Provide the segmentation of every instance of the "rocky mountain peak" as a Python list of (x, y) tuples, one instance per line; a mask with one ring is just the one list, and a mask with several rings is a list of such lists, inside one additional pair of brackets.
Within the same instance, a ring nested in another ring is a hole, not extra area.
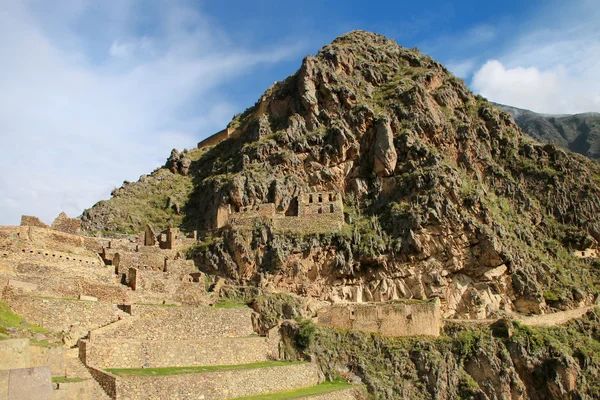
[[(296, 215), (300, 194), (330, 190), (343, 196), (345, 223), (340, 232), (295, 234), (279, 232), (266, 221), (249, 233), (231, 224), (213, 232), (195, 256), (206, 272), (219, 274), (242, 283), (256, 283), (331, 301), (378, 301), (440, 297), (445, 316), (480, 318), (512, 311), (542, 313), (555, 308), (568, 308), (592, 298), (600, 289), (598, 271), (590, 260), (576, 256), (576, 251), (597, 247), (600, 240), (600, 166), (590, 160), (532, 140), (522, 134), (512, 117), (481, 97), (473, 95), (464, 84), (437, 61), (376, 34), (356, 30), (340, 37), (313, 56), (306, 57), (296, 73), (268, 89), (255, 105), (235, 117), (213, 146), (198, 148), (184, 155), (173, 153), (167, 166), (129, 188), (130, 196), (120, 191), (119, 197), (97, 205), (84, 213), (84, 225), (98, 229), (121, 227), (138, 231), (145, 220), (159, 227), (170, 224), (205, 231), (219, 227), (219, 214), (224, 208), (235, 213), (271, 202), (277, 215)], [(174, 198), (181, 206), (175, 214), (168, 198)]]

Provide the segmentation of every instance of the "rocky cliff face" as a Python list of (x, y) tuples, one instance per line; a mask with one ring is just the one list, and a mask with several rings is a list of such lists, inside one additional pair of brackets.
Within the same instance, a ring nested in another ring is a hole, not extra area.
[(548, 399), (597, 399), (600, 392), (600, 307), (577, 321), (573, 321), (566, 326), (551, 328), (530, 328), (509, 323), (488, 328), (473, 326), (447, 325), (442, 339), (428, 340), (422, 338), (392, 339), (356, 332), (331, 330), (319, 328), (309, 349), (321, 365), (322, 371), (331, 376), (340, 375), (356, 379), (360, 378), (378, 399), (487, 399), (537, 400)]
[[(288, 234), (277, 232), (265, 223), (250, 231), (231, 228), (211, 232), (194, 253), (203, 270), (241, 282), (286, 290), (327, 300), (380, 301), (401, 298), (442, 298), (445, 317), (483, 318), (510, 311), (541, 313), (592, 301), (599, 289), (599, 270), (592, 262), (572, 256), (573, 251), (596, 246), (600, 238), (600, 165), (583, 157), (569, 154), (552, 145), (542, 145), (523, 135), (511, 116), (469, 92), (464, 83), (450, 74), (442, 65), (415, 50), (406, 49), (381, 36), (359, 31), (341, 36), (314, 56), (306, 57), (297, 73), (269, 88), (256, 104), (230, 122), (231, 138), (214, 147), (172, 156), (166, 166), (121, 193), (84, 213), (83, 219), (88, 229), (140, 228), (145, 217), (126, 222), (127, 209), (148, 210), (157, 226), (180, 221), (185, 228), (213, 229), (218, 207), (228, 204), (234, 210), (271, 201), (282, 214), (293, 214), (299, 193), (317, 190), (334, 190), (343, 194), (347, 222), (342, 231), (325, 234)], [(182, 181), (173, 190), (181, 206), (178, 218), (168, 205), (168, 189), (154, 206), (148, 195), (138, 202), (133, 189), (145, 193), (156, 187), (147, 183), (162, 177), (160, 182)]]
[(504, 105), (495, 104), (498, 108), (511, 114), (524, 133), (538, 141), (546, 143), (551, 143), (596, 160), (600, 162), (600, 113), (586, 113), (571, 115), (553, 115), (541, 114), (530, 111)]

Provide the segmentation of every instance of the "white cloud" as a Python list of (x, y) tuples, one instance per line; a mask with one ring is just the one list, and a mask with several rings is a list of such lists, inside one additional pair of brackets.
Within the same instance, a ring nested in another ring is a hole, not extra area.
[(506, 32), (508, 45), (503, 53), (484, 63), (473, 76), (472, 88), (491, 100), (544, 113), (572, 113), (593, 111), (600, 112), (600, 30), (598, 23), (600, 12), (595, 2), (586, 0), (576, 0), (568, 3), (555, 2), (552, 7), (547, 7), (540, 13), (538, 18), (527, 21), (526, 26), (514, 27), (514, 32)]
[(297, 53), (298, 47), (294, 46), (256, 51), (240, 48), (231, 44), (226, 35), (196, 11), (174, 2), (140, 3), (156, 5), (158, 19), (151, 21), (157, 32), (138, 36), (135, 30), (138, 15), (131, 11), (135, 1), (108, 1), (65, 0), (48, 5), (45, 1), (32, 0), (28, 2), (1, 2), (0, 7), (0, 178), (0, 224), (17, 224), (21, 214), (38, 215), (48, 223), (62, 210), (74, 217), (101, 198), (106, 198), (111, 189), (126, 179), (135, 180), (140, 174), (149, 172), (164, 162), (171, 148), (193, 147), (200, 139), (222, 128), (234, 113), (234, 104), (218, 99), (216, 87), (266, 63), (275, 63)]
[(446, 67), (456, 76), (463, 79), (470, 77), (473, 71), (476, 66), (475, 60), (471, 59), (459, 61), (451, 61), (446, 64)]
[(521, 108), (531, 108), (545, 112), (560, 113), (571, 108), (572, 96), (565, 96), (563, 83), (566, 78), (564, 69), (558, 68), (552, 71), (541, 71), (534, 67), (525, 68), (521, 67), (507, 68), (500, 62), (496, 60), (490, 60), (475, 73), (472, 82), (472, 88), (484, 96), (500, 103), (507, 104)]

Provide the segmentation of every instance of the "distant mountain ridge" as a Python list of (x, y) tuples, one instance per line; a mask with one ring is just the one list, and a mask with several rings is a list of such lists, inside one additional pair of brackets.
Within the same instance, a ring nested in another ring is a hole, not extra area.
[(497, 107), (511, 114), (521, 129), (529, 136), (541, 142), (551, 143), (584, 155), (597, 161), (600, 161), (600, 113), (591, 112), (576, 114), (541, 114), (528, 110), (495, 103)]

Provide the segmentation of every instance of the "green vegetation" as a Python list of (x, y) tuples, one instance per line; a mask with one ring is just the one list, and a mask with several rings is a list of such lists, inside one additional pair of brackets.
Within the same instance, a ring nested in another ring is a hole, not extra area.
[(56, 377), (52, 377), (52, 382), (55, 383), (73, 383), (80, 382), (84, 381), (84, 379), (77, 377), (73, 377), (60, 376)]
[(50, 331), (46, 329), (40, 327), (36, 325), (27, 323), (23, 318), (13, 312), (5, 303), (0, 301), (0, 334), (7, 334), (7, 328), (28, 329), (34, 332), (39, 333), (49, 333)]
[(126, 369), (106, 369), (107, 372), (122, 376), (158, 376), (173, 375), (205, 373), (227, 371), (231, 371), (251, 369), (276, 367), (293, 365), (306, 363), (302, 361), (267, 361), (257, 363), (232, 365), (212, 366), (180, 367), (150, 368)]
[(237, 398), (236, 400), (278, 400), (293, 399), (320, 394), (324, 394), (346, 389), (353, 387), (345, 381), (340, 381), (328, 382), (328, 381), (316, 386), (302, 388), (289, 391), (267, 394)]
[(295, 336), (294, 340), (298, 348), (303, 351), (310, 347), (313, 342), (316, 332), (316, 327), (311, 320), (302, 320), (299, 324), (299, 328)]
[[(399, 398), (426, 399), (439, 397), (441, 389), (448, 398), (473, 399), (482, 398), (483, 391), (491, 398), (490, 390), (497, 390), (487, 384), (493, 375), (520, 377), (525, 385), (534, 389), (541, 398), (550, 398), (556, 377), (564, 369), (577, 372), (577, 392), (584, 397), (600, 393), (600, 306), (594, 312), (565, 325), (548, 328), (540, 327), (526, 327), (519, 323), (514, 323), (512, 336), (507, 335), (495, 336), (489, 326), (481, 325), (446, 324), (442, 337), (434, 338), (413, 337), (407, 338), (391, 338), (373, 334), (322, 327), (318, 327), (309, 350), (317, 359), (326, 376), (335, 377), (340, 364), (352, 366), (368, 387), (371, 393), (385, 393), (387, 398)], [(426, 376), (438, 376), (443, 373), (450, 385), (442, 387), (427, 384)], [(493, 371), (470, 375), (473, 365), (490, 365)], [(522, 375), (523, 371), (516, 372), (514, 365), (528, 365), (533, 372)]]
[(169, 225), (180, 226), (183, 220), (183, 214), (178, 214), (173, 207), (168, 207), (169, 197), (182, 207), (186, 204), (193, 190), (192, 177), (179, 174), (174, 174), (164, 168), (157, 170), (143, 181), (130, 183), (117, 190), (116, 195), (107, 201), (101, 201), (94, 206), (91, 211), (111, 216), (106, 227), (112, 233), (125, 233), (129, 234), (142, 231), (146, 223), (150, 223), (156, 229), (166, 229)]
[(239, 308), (248, 307), (248, 305), (246, 302), (238, 300), (226, 298), (222, 298), (215, 302), (213, 306), (216, 308)]

